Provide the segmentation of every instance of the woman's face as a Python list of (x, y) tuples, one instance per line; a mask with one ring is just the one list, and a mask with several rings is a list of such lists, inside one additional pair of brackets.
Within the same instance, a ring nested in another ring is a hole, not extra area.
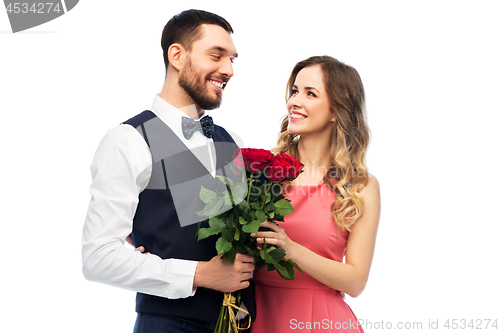
[(326, 133), (330, 133), (334, 120), (334, 116), (330, 109), (328, 97), (323, 81), (323, 74), (320, 65), (315, 65), (301, 69), (295, 80), (292, 91), (292, 95), (287, 103), (289, 121), (288, 130), (290, 133), (299, 135), (302, 137)]

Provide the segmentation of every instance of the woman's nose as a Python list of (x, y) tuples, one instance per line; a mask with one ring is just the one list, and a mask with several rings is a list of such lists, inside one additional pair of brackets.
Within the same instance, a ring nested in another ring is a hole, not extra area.
[(290, 97), (287, 104), (288, 104), (288, 109), (290, 110), (294, 108), (299, 108), (303, 105), (302, 104), (300, 97), (296, 94)]

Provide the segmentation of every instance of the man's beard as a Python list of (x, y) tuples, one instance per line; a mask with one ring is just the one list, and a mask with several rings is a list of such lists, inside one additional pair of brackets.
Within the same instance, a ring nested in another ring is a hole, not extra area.
[(209, 78), (208, 76), (203, 79), (197, 80), (198, 77), (192, 67), (190, 59), (189, 58), (186, 66), (186, 70), (181, 74), (179, 80), (179, 84), (187, 93), (199, 107), (205, 110), (211, 110), (219, 107), (221, 103), (222, 97), (222, 93), (217, 91), (217, 97), (215, 98), (211, 97), (208, 91), (207, 82)]

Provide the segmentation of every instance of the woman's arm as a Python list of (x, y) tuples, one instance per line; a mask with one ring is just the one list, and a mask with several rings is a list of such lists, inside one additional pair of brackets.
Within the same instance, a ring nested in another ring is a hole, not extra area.
[(364, 289), (367, 281), (374, 252), (375, 242), (380, 214), (380, 192), (378, 180), (373, 176), (372, 175), (362, 193), (365, 203), (364, 212), (351, 228), (346, 247), (346, 262), (342, 263), (321, 256), (290, 239), (286, 234), (283, 229), (274, 223), (267, 221), (262, 223), (262, 227), (268, 227), (274, 231), (260, 232), (256, 235), (258, 243), (263, 243), (263, 238), (267, 239), (265, 243), (285, 249), (287, 259), (294, 260), (303, 271), (322, 283), (332, 288), (346, 293), (353, 297), (359, 296)]

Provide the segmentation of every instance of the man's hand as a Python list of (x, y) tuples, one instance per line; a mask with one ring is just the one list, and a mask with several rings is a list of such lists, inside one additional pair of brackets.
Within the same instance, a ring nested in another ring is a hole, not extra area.
[(255, 267), (252, 256), (245, 254), (237, 253), (233, 264), (229, 259), (219, 259), (223, 254), (213, 257), (209, 262), (198, 262), (193, 283), (194, 287), (203, 287), (225, 292), (231, 292), (246, 288), (250, 285), (249, 280)]

